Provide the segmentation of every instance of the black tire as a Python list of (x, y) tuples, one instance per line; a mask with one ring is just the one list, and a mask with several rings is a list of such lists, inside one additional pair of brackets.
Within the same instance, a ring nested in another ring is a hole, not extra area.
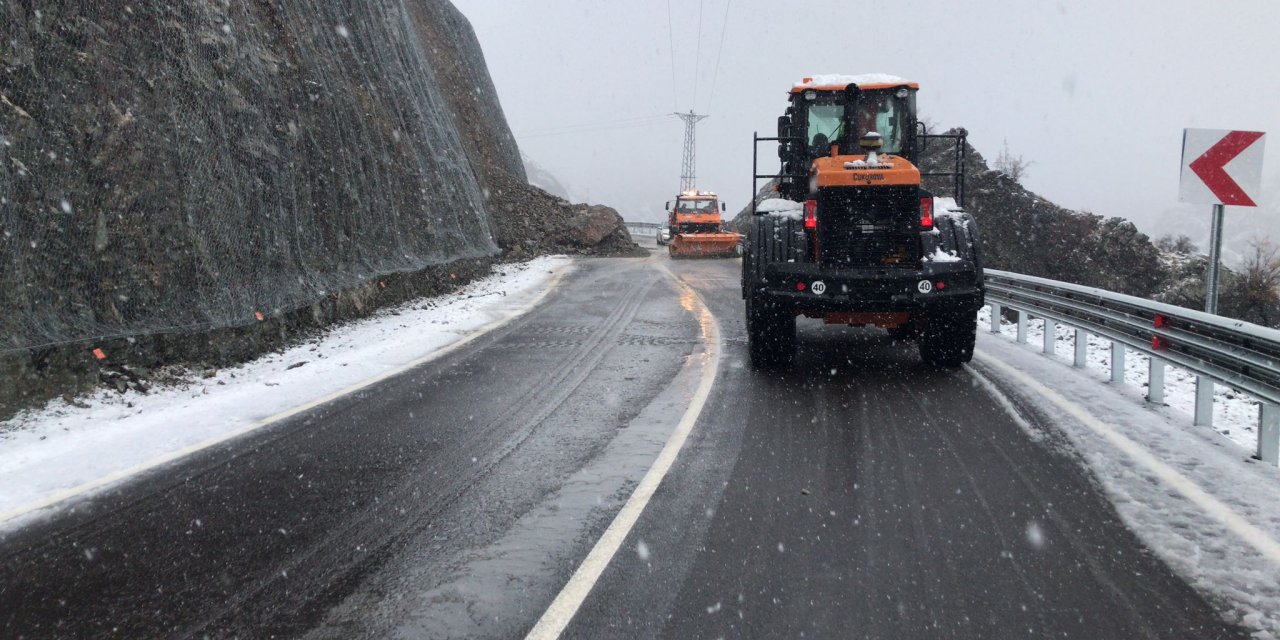
[(796, 337), (796, 319), (794, 314), (780, 309), (764, 300), (757, 294), (747, 296), (746, 309), (748, 343), (751, 365), (758, 370), (773, 370), (783, 368), (790, 364), (794, 356)]
[(939, 367), (954, 368), (970, 361), (973, 355), (977, 328), (976, 313), (953, 313), (933, 315), (926, 318), (925, 326), (921, 328), (918, 340), (918, 346), (921, 357), (926, 363)]
[(753, 219), (743, 263), (743, 294), (746, 301), (746, 309), (749, 352), (753, 368), (764, 370), (784, 368), (790, 364), (794, 356), (796, 317), (792, 311), (780, 309), (759, 291), (766, 285), (766, 268), (770, 263), (807, 262), (803, 232), (800, 222), (768, 215), (760, 215)]

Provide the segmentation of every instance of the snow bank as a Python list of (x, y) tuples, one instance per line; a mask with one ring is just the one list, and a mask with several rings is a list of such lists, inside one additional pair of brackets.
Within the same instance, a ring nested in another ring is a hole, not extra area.
[(496, 268), (496, 273), (445, 296), (417, 300), (362, 320), (339, 326), (310, 341), (240, 366), (167, 387), (156, 387), (149, 393), (100, 391), (73, 404), (60, 400), (0, 423), (0, 529), (16, 525), (24, 515), (59, 498), (82, 493), (84, 485), (104, 486), (167, 457), (171, 459), (204, 447), (208, 442), (250, 431), (276, 415), (339, 393), (368, 381), (392, 375), (494, 323), (524, 313), (546, 288), (555, 274), (567, 272), (571, 259), (558, 255)]

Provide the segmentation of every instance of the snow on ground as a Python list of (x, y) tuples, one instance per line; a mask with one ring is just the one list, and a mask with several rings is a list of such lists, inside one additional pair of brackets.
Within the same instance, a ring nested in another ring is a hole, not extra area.
[[(1215, 384), (1214, 430), (1251, 451), (1256, 451), (1260, 404), (1258, 400), (1225, 386)], [(1184, 414), (1188, 424), (1194, 414), (1196, 374), (1169, 364), (1166, 369), (1165, 392), (1165, 404)], [(1149, 366), (1149, 356), (1129, 349), (1125, 358), (1125, 382), (1146, 393)], [(1110, 376), (1111, 341), (1094, 335), (1088, 335), (1088, 369)], [(1055, 333), (1055, 355), (1069, 365), (1074, 360), (1075, 332), (1073, 328), (1059, 324)], [(1028, 343), (1040, 349), (1043, 344), (1044, 321), (1040, 319), (1030, 319), (1027, 327)], [(1010, 338), (1016, 338), (1016, 325), (1006, 320), (1001, 323), (1001, 333)], [(979, 313), (979, 324), (984, 330), (990, 324), (990, 307), (984, 307)]]
[[(1257, 638), (1280, 638), (1280, 551), (1280, 470), (1251, 459), (1254, 443), (1243, 435), (1256, 428), (1256, 408), (1243, 396), (1225, 397), (1220, 386), (1214, 430), (1191, 425), (1190, 409), (1193, 405), (1194, 376), (1169, 368), (1166, 383), (1167, 404), (1161, 407), (1144, 401), (1147, 359), (1130, 352), (1126, 359), (1126, 385), (1107, 384), (1109, 342), (1090, 339), (1089, 366), (1084, 370), (1071, 367), (1075, 332), (1059, 327), (1053, 357), (1041, 353), (1043, 324), (1029, 327), (1029, 345), (1016, 344), (1014, 326), (1002, 325), (1002, 338), (986, 332), (989, 310), (983, 310), (975, 365), (980, 374), (1005, 381), (1004, 385), (1065, 433), (1069, 443), (1057, 442), (1069, 455), (1081, 457), (1104, 488), (1125, 523), (1172, 568), (1213, 601), (1230, 621), (1247, 626)], [(1072, 417), (1044, 395), (1023, 388), (1002, 366), (1012, 367), (1049, 388), (1130, 441), (1188, 483), (1172, 482), (1093, 428)], [(1223, 508), (1214, 510), (1187, 496), (1201, 490)], [(1219, 430), (1230, 431), (1228, 439)]]
[(367, 381), (391, 375), (493, 324), (523, 313), (546, 291), (554, 279), (572, 267), (570, 258), (554, 255), (519, 264), (495, 266), (495, 273), (447, 295), (416, 300), (334, 328), (295, 347), (263, 356), (249, 363), (166, 387), (155, 387), (148, 393), (99, 391), (72, 404), (57, 399), (40, 410), (26, 412), (0, 424), (0, 529), (19, 524), (32, 507), (80, 492), (75, 488), (123, 478), (139, 467), (167, 457), (172, 459), (211, 441), (253, 429), (272, 416), (335, 395)]

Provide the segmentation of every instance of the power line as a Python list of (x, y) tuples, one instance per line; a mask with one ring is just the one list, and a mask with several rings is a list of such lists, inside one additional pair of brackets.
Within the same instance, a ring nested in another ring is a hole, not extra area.
[(722, 23), (722, 32), (716, 58), (715, 70), (713, 74), (713, 81), (708, 99), (708, 110), (710, 110), (718, 80), (718, 72), (720, 67), (727, 28), (729, 13), (732, 2), (732, 0), (726, 0), (725, 12)]
[(669, 35), (669, 54), (671, 65), (673, 94), (672, 92), (673, 108), (678, 109), (678, 88), (674, 50), (673, 19), (672, 21), (671, 1), (667, 0)]
[(624, 123), (586, 125), (579, 127), (570, 127), (558, 130), (543, 131), (535, 133), (518, 134), (514, 136), (519, 140), (573, 135), (602, 132), (608, 132), (620, 130), (655, 126), (669, 122), (665, 116), (648, 120)]
[(584, 122), (552, 126), (543, 127), (522, 131), (523, 135), (533, 135), (558, 132), (564, 130), (569, 130), (581, 128), (592, 128), (601, 126), (618, 125), (647, 121), (661, 121), (667, 118), (669, 114), (654, 114), (649, 115), (591, 122)]
[(694, 82), (691, 109), (696, 106), (696, 102), (698, 89), (701, 43), (701, 38), (703, 23), (703, 11), (705, 4), (705, 0), (699, 0), (699, 11), (698, 28), (695, 39), (697, 43), (695, 62), (693, 69), (694, 77)]

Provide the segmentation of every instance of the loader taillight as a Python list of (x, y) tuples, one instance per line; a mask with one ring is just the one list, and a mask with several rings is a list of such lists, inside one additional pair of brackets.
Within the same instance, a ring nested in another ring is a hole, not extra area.
[(920, 197), (920, 224), (922, 228), (930, 228), (934, 227), (933, 208), (934, 203), (932, 197)]
[(817, 200), (807, 200), (804, 204), (804, 210), (805, 212), (803, 225), (806, 230), (813, 230), (817, 228)]

